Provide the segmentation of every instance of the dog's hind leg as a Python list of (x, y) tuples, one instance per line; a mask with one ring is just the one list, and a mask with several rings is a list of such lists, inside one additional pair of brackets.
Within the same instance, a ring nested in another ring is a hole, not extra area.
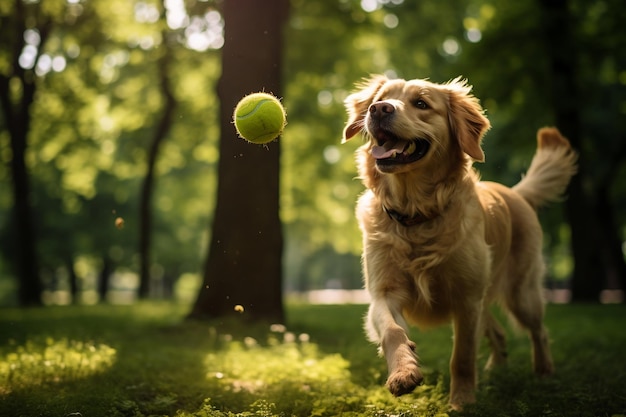
[(483, 314), (483, 324), (485, 335), (488, 340), (491, 349), (491, 353), (485, 367), (488, 371), (496, 366), (504, 365), (507, 359), (506, 338), (504, 329), (502, 327), (486, 307)]
[(414, 342), (410, 341), (407, 335), (406, 325), (400, 311), (394, 311), (386, 300), (380, 299), (371, 301), (367, 321), (367, 330), (371, 340), (379, 343), (382, 352), (386, 359), (389, 373), (386, 386), (393, 395), (400, 396), (412, 391), (424, 380), (419, 368)]
[(532, 266), (524, 271), (523, 275), (519, 281), (519, 286), (511, 291), (506, 298), (506, 304), (513, 316), (522, 327), (529, 331), (532, 344), (533, 363), (534, 371), (537, 375), (548, 375), (554, 373), (554, 367), (549, 346), (548, 333), (543, 324), (544, 308), (544, 304), (540, 282), (544, 272), (543, 262), (538, 254), (537, 259)]

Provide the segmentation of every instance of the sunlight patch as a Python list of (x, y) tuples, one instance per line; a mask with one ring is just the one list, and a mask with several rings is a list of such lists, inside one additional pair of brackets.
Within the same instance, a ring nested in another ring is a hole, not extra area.
[[(236, 341), (231, 335), (220, 335), (221, 347), (207, 355), (204, 362), (208, 381), (214, 384), (214, 392), (220, 392), (220, 399), (207, 398), (201, 410), (196, 413), (182, 413), (176, 417), (194, 416), (233, 417), (260, 415), (269, 417), (289, 415), (359, 415), (381, 416), (425, 415), (444, 417), (448, 415), (447, 394), (442, 376), (438, 378), (435, 385), (425, 384), (417, 388), (413, 394), (400, 398), (393, 397), (381, 383), (362, 385), (355, 381), (350, 369), (350, 362), (340, 354), (324, 352), (317, 344), (309, 342), (309, 335), (289, 332), (283, 325), (273, 325), (266, 341), (259, 341), (249, 336)], [(222, 401), (242, 404), (241, 408), (224, 410)]]
[(27, 341), (24, 345), (17, 346), (15, 342), (9, 342), (7, 348), (12, 351), (6, 352), (0, 351), (0, 395), (5, 395), (14, 390), (29, 386), (63, 382), (83, 378), (103, 371), (111, 367), (115, 360), (116, 350), (106, 345), (65, 339), (56, 340), (48, 338), (42, 342)]
[(246, 337), (242, 342), (226, 339), (226, 345), (224, 349), (207, 355), (205, 362), (208, 379), (219, 380), (220, 384), (226, 385), (234, 392), (246, 391), (252, 393), (271, 386), (287, 384), (300, 390), (306, 391), (310, 389), (311, 384), (319, 385), (335, 381), (348, 381), (350, 376), (348, 361), (338, 354), (321, 354), (317, 345), (308, 342), (308, 335), (301, 335), (297, 337), (293, 333), (285, 332), (281, 341), (274, 335), (270, 336), (266, 344), (262, 344), (250, 337)]

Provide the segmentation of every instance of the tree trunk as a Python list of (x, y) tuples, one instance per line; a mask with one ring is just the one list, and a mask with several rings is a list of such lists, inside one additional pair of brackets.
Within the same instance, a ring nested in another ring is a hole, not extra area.
[[(582, 150), (581, 121), (579, 110), (580, 95), (576, 80), (577, 56), (574, 36), (571, 26), (572, 15), (568, 12), (568, 0), (540, 0), (543, 16), (544, 33), (552, 74), (552, 102), (557, 126), (570, 141), (575, 149)], [(599, 229), (592, 204), (593, 196), (586, 194), (583, 183), (587, 175), (584, 155), (580, 155), (578, 174), (572, 178), (568, 191), (568, 198), (566, 202), (566, 209), (571, 229), (572, 250), (575, 264), (572, 280), (572, 301), (597, 302), (607, 274), (602, 259)]]
[[(17, 255), (16, 264), (17, 274), (19, 281), (19, 302), (21, 306), (41, 305), (41, 295), (42, 287), (39, 274), (35, 229), (33, 218), (33, 209), (31, 203), (31, 189), (29, 177), (25, 162), (25, 157), (27, 146), (27, 134), (30, 123), (30, 116), (21, 112), (29, 113), (30, 106), (24, 102), (19, 116), (13, 121), (7, 123), (13, 126), (10, 137), (11, 141), (12, 159), (10, 164), (13, 184), (13, 196), (14, 204), (13, 213), (17, 230), (16, 237)], [(34, 90), (34, 86), (24, 85), (25, 90)]]
[(232, 113), (237, 101), (247, 94), (263, 90), (281, 96), (281, 83), (282, 27), (288, 13), (288, 2), (284, 0), (261, 1), (253, 0), (242, 0), (237, 2), (227, 1), (223, 3), (225, 24), (225, 44), (223, 49), (222, 74), (218, 87), (221, 106), (220, 114), (221, 132), (217, 200), (208, 257), (205, 266), (204, 281), (189, 317), (217, 317), (234, 314), (237, 306), (244, 319), (259, 320), (284, 321), (282, 298), (282, 248), (283, 242), (279, 211), (279, 142), (273, 142), (266, 146), (252, 145), (237, 137), (232, 122)]
[(71, 256), (67, 256), (66, 261), (66, 266), (68, 274), (69, 288), (71, 303), (74, 304), (78, 304), (78, 293), (79, 289), (78, 284), (78, 277), (76, 273), (76, 269), (74, 267), (74, 261)]
[[(155, 180), (155, 166), (162, 143), (171, 128), (176, 101), (171, 88), (169, 78), (169, 68), (171, 60), (171, 50), (168, 44), (167, 31), (162, 31), (162, 54), (157, 63), (161, 95), (164, 101), (162, 114), (152, 140), (148, 153), (147, 172), (142, 185), (140, 204), (140, 226), (139, 239), (140, 267), (138, 295), (140, 299), (148, 298), (150, 291), (150, 258), (152, 231), (152, 212), (151, 205)], [(162, 5), (162, 20), (165, 21), (164, 8)]]
[(600, 186), (596, 194), (596, 217), (600, 226), (598, 231), (602, 236), (602, 245), (601, 249), (606, 267), (607, 273), (606, 288), (611, 289), (625, 289), (623, 285), (626, 278), (626, 264), (624, 261), (624, 255), (622, 251), (622, 243), (619, 234), (619, 229), (615, 220), (609, 194), (609, 183), (605, 186)]
[[(12, 182), (14, 227), (16, 228), (16, 257), (14, 265), (19, 283), (18, 299), (21, 306), (42, 305), (41, 296), (42, 287), (38, 267), (39, 263), (36, 245), (36, 235), (31, 197), (31, 186), (26, 161), (26, 153), (28, 146), (28, 135), (31, 124), (31, 111), (36, 89), (35, 71), (22, 68), (19, 63), (19, 57), (24, 46), (24, 34), (27, 19), (33, 20), (40, 36), (40, 45), (37, 60), (50, 32), (51, 24), (49, 20), (37, 21), (37, 17), (27, 14), (24, 1), (14, 1), (15, 15), (0, 22), (0, 26), (5, 26), (6, 31), (1, 32), (10, 38), (5, 42), (11, 42), (7, 48), (10, 68), (8, 74), (0, 74), (0, 100), (5, 124), (9, 133), (12, 156), (10, 166)], [(11, 79), (17, 80), (20, 84), (21, 96), (15, 97), (10, 88)]]
[(102, 258), (103, 263), (100, 271), (97, 288), (100, 303), (106, 303), (110, 284), (111, 275), (113, 271), (113, 267), (112, 262), (109, 257), (105, 254)]

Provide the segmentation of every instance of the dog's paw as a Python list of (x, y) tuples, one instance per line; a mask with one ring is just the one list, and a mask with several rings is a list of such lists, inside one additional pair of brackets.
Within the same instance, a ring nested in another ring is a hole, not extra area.
[(542, 363), (534, 365), (534, 371), (537, 376), (542, 377), (547, 377), (553, 375), (555, 371), (554, 366), (551, 360), (549, 360)]
[(462, 411), (464, 405), (469, 404), (475, 403), (475, 395), (473, 391), (460, 391), (462, 392), (451, 393), (450, 400), (450, 407), (455, 411)]
[(390, 392), (395, 396), (400, 396), (411, 392), (422, 383), (423, 377), (416, 366), (412, 369), (403, 369), (395, 372), (389, 376), (386, 385)]
[(412, 392), (416, 387), (422, 383), (423, 377), (420, 371), (416, 355), (414, 354), (415, 344), (411, 341), (397, 350), (396, 354), (396, 358), (395, 366), (391, 369), (386, 385), (390, 392), (395, 396), (400, 396)]

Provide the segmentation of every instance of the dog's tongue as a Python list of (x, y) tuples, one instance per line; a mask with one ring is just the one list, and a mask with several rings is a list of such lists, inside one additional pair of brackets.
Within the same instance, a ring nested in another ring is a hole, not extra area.
[(371, 152), (372, 157), (376, 159), (383, 159), (391, 157), (396, 153), (402, 153), (405, 149), (408, 144), (408, 142), (401, 140), (395, 141), (387, 141), (381, 146), (376, 145), (372, 147)]

